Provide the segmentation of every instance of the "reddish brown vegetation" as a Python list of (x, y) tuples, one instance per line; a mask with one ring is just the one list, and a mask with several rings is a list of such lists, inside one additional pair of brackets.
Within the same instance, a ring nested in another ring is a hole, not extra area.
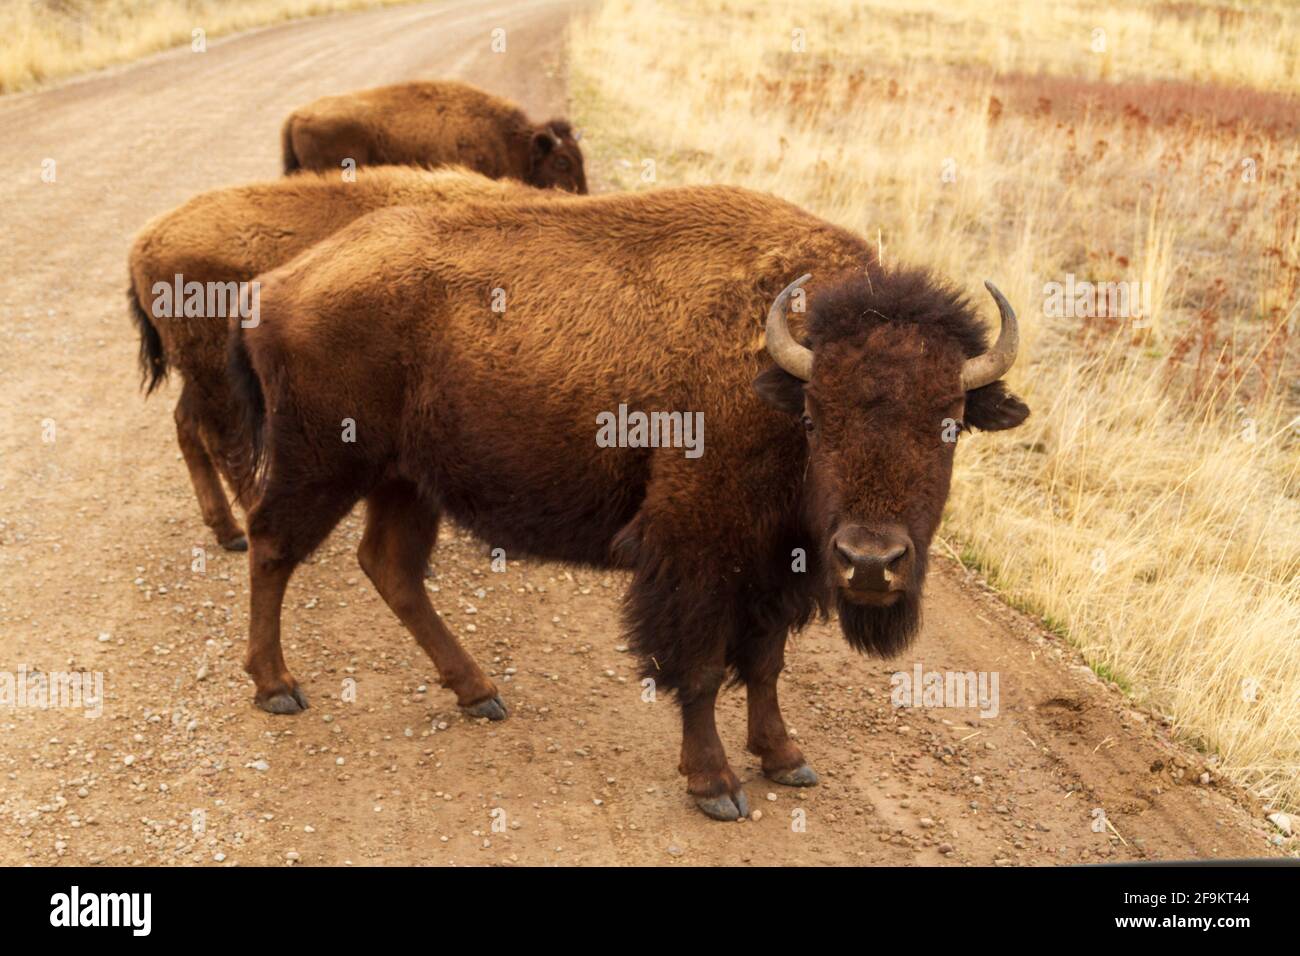
[(1043, 116), (1050, 114), (1064, 121), (1075, 121), (1086, 116), (1105, 119), (1118, 116), (1132, 124), (1225, 132), (1247, 129), (1274, 136), (1291, 136), (1300, 131), (1300, 100), (1293, 96), (1247, 88), (1226, 87), (1220, 84), (1165, 80), (1111, 82), (1040, 74), (1002, 74), (994, 80), (995, 95), (1008, 112)]

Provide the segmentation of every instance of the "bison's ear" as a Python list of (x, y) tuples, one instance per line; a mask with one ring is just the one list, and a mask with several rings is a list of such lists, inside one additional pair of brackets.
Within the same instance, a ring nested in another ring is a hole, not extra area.
[(766, 402), (781, 411), (794, 415), (801, 414), (804, 410), (804, 382), (777, 366), (772, 366), (759, 374), (753, 381), (753, 386), (757, 394)]
[(998, 381), (967, 393), (964, 420), (968, 426), (988, 431), (1004, 430), (1018, 426), (1028, 417), (1030, 410), (1022, 400), (1009, 391), (1004, 382)]
[(558, 143), (554, 135), (547, 129), (542, 129), (534, 132), (531, 141), (531, 147), (533, 155), (537, 157), (543, 157), (549, 154)]

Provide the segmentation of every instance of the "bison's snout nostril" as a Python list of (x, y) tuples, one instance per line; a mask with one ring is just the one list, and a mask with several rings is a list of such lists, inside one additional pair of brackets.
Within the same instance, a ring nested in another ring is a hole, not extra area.
[(905, 574), (911, 542), (900, 542), (897, 536), (892, 535), (882, 540), (882, 536), (869, 533), (859, 528), (851, 528), (835, 536), (833, 543), (834, 555), (843, 585), (856, 590), (886, 590), (896, 587)]
[(835, 550), (838, 558), (846, 567), (851, 569), (857, 565), (860, 559), (860, 555), (855, 550), (848, 546), (837, 540), (835, 544)]
[(896, 573), (900, 568), (902, 562), (906, 555), (908, 550), (906, 546), (901, 545), (897, 545), (881, 558), (882, 563), (885, 570)]

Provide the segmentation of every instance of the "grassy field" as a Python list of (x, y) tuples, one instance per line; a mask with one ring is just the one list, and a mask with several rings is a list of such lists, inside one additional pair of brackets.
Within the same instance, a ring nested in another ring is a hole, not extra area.
[[(1300, 103), (1300, 9), (1286, 3), (888, 2), (737, 3), (729, 0), (608, 0), (571, 33), (571, 68), (578, 113), (598, 172), (619, 188), (726, 181), (776, 193), (878, 242), (885, 261), (923, 263), (963, 284), (987, 306), (980, 280), (993, 278), (1019, 309), (1025, 356), (1010, 377), (1035, 412), (1025, 428), (964, 439), (944, 533), (946, 546), (1080, 647), (1094, 668), (1173, 721), (1178, 732), (1213, 754), (1223, 772), (1280, 806), (1300, 804), (1300, 388), (1297, 382), (1297, 293), (1300, 286)], [(1061, 314), (1048, 283), (1066, 284), (1073, 281), (1140, 282), (1144, 308), (1128, 315)]]
[(175, 46), (192, 44), (195, 29), (203, 29), (206, 39), (298, 17), (406, 2), (411, 0), (0, 0), (0, 94), (26, 89), (73, 74), (128, 61)]

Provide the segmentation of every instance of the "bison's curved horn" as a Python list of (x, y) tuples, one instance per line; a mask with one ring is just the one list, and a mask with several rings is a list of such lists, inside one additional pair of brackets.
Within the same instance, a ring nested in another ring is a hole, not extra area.
[(811, 278), (811, 274), (805, 274), (797, 279), (780, 292), (770, 307), (766, 323), (766, 346), (769, 353), (778, 366), (792, 375), (804, 381), (810, 381), (812, 369), (813, 352), (796, 341), (789, 330), (786, 319), (788, 303), (792, 294)]
[(967, 391), (985, 386), (1002, 378), (1015, 362), (1017, 355), (1019, 342), (1018, 323), (1013, 309), (1001, 292), (989, 281), (985, 281), (985, 286), (994, 299), (999, 309), (1001, 328), (997, 341), (989, 350), (964, 362), (961, 375), (962, 388)]

